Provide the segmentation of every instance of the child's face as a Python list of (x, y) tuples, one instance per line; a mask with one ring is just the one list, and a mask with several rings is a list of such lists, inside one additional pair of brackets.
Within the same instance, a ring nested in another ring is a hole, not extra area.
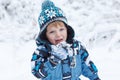
[(64, 41), (66, 41), (67, 37), (67, 29), (64, 23), (59, 21), (55, 21), (55, 22), (49, 24), (47, 28), (46, 34), (47, 38), (50, 42), (51, 43), (54, 45), (56, 45), (61, 42)]

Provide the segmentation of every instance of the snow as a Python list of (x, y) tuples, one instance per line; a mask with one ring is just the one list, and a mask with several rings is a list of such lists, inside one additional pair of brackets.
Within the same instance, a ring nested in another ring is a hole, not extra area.
[[(63, 9), (68, 19), (68, 23), (75, 29), (76, 33), (75, 39), (76, 38), (82, 42), (86, 47), (89, 53), (91, 58), (94, 62), (98, 68), (99, 72), (99, 75), (102, 80), (119, 80), (120, 78), (119, 76), (120, 72), (120, 63), (119, 65), (120, 59), (120, 29), (120, 1), (118, 0), (51, 0), (55, 2), (55, 4)], [(39, 26), (37, 21), (38, 17), (41, 7), (40, 8), (41, 2), (44, 0), (0, 0), (0, 65), (0, 79), (3, 80), (39, 80), (31, 74), (31, 65), (30, 61), (31, 61), (32, 54), (36, 48), (35, 39), (39, 31)], [(82, 80), (89, 80), (82, 76), (81, 76)]]

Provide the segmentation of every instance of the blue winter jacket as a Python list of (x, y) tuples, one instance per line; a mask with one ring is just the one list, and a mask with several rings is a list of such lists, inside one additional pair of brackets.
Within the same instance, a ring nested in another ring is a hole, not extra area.
[(97, 73), (98, 71), (96, 67), (92, 61), (90, 60), (89, 59), (89, 55), (87, 51), (79, 41), (75, 40), (72, 44), (72, 46), (74, 50), (75, 57), (76, 63), (74, 67), (71, 67), (70, 64), (73, 58), (72, 56), (67, 58), (67, 59), (60, 61), (58, 59), (58, 63), (57, 60), (50, 60), (50, 56), (49, 49), (45, 46), (47, 45), (40, 44), (37, 48), (33, 54), (31, 61), (32, 65), (32, 74), (38, 78), (40, 78), (40, 80), (80, 80), (80, 75), (82, 75), (90, 79), (91, 80), (101, 80), (98, 77)]

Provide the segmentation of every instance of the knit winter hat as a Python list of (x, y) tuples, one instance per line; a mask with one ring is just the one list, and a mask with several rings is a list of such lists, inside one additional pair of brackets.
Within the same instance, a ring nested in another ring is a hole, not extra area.
[(68, 30), (69, 36), (67, 37), (73, 38), (74, 36), (74, 30), (71, 28), (73, 27), (71, 27), (67, 24), (67, 20), (65, 16), (65, 15), (61, 9), (55, 6), (53, 2), (49, 0), (45, 0), (42, 4), (42, 9), (40, 14), (38, 18), (38, 22), (40, 27), (40, 30), (38, 38), (40, 38), (40, 40), (45, 40), (46, 38), (45, 39), (46, 34), (45, 36), (45, 31), (47, 27), (51, 22), (58, 21), (63, 21), (61, 22), (65, 23), (66, 26)]

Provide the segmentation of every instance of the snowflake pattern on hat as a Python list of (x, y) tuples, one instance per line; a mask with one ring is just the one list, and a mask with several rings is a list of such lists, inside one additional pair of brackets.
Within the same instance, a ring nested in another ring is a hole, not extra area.
[(56, 17), (56, 14), (54, 10), (53, 9), (49, 10), (47, 9), (45, 12), (49, 18), (50, 16), (51, 20), (53, 17)]
[(39, 20), (39, 24), (43, 24), (45, 19), (44, 18), (43, 16), (40, 16)]

